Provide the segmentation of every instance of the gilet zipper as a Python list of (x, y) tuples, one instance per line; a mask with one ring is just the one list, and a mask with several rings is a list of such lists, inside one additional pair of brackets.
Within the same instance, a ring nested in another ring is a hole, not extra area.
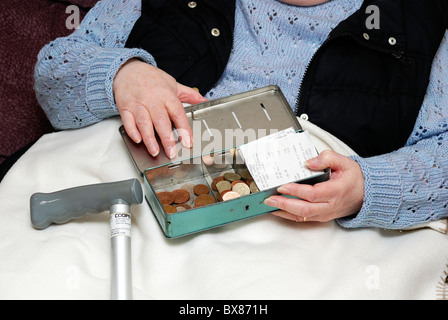
[(316, 57), (322, 49), (330, 42), (336, 39), (349, 36), (353, 38), (356, 42), (363, 46), (373, 50), (387, 54), (392, 54), (395, 58), (400, 59), (403, 57), (404, 53), (403, 51), (393, 50), (389, 50), (383, 47), (375, 46), (360, 40), (350, 32), (345, 32), (335, 36), (329, 36), (316, 51), (313, 55), (310, 61), (305, 70), (300, 87), (298, 93), (294, 110), (294, 114), (299, 117), (299, 109), (301, 105), (302, 91), (304, 82), (306, 81), (310, 68), (316, 59)]

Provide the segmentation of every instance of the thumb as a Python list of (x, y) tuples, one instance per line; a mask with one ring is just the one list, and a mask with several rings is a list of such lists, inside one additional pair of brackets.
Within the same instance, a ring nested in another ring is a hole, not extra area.
[(341, 155), (333, 151), (326, 150), (321, 153), (316, 157), (306, 161), (305, 164), (310, 170), (323, 170), (327, 168), (331, 168), (331, 169), (335, 170), (339, 169), (343, 167), (345, 158)]
[(205, 102), (209, 100), (205, 98), (199, 93), (198, 89), (191, 88), (178, 83), (177, 85), (177, 89), (179, 100), (183, 103), (195, 104)]

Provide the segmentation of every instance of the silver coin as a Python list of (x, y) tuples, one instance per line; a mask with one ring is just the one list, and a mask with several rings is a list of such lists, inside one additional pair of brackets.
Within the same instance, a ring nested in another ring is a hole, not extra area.
[(232, 188), (232, 192), (233, 191), (237, 192), (241, 196), (249, 195), (250, 194), (250, 190), (249, 186), (246, 183), (242, 182), (238, 182), (240, 183), (236, 183)]
[(191, 206), (195, 203), (194, 202), (195, 195), (193, 190), (195, 185), (190, 183), (188, 183), (181, 186), (181, 189), (187, 190), (190, 194), (190, 199), (185, 203), (190, 206)]
[(255, 182), (253, 180), (250, 185), (250, 191), (251, 193), (255, 193), (259, 192), (259, 190)]
[(241, 178), (241, 176), (239, 174), (231, 172), (228, 172), (224, 174), (224, 179), (231, 182), (238, 180), (242, 179)]
[(224, 180), (217, 183), (216, 186), (217, 189), (220, 194), (225, 191), (230, 190), (231, 190), (231, 185), (229, 181)]

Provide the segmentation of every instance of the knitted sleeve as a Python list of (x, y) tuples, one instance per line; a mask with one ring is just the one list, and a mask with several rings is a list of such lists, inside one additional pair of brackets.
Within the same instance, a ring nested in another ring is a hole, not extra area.
[(366, 159), (353, 157), (361, 166), (365, 179), (365, 200), (362, 209), (356, 216), (337, 220), (343, 227), (377, 227), (391, 229), (403, 229), (448, 217), (448, 39), (446, 34), (438, 53), (433, 63), (431, 78), (427, 93), (412, 135), (409, 139), (406, 146), (392, 153)]
[(113, 79), (120, 66), (131, 58), (138, 58), (155, 66), (154, 58), (144, 50), (124, 48), (126, 40), (135, 22), (141, 14), (141, 0), (103, 0), (90, 10), (79, 27), (69, 36), (57, 39), (44, 47), (39, 54), (34, 76), (35, 80), (35, 90), (38, 101), (55, 129), (66, 129), (77, 128), (89, 125), (118, 114), (113, 95), (112, 88)]

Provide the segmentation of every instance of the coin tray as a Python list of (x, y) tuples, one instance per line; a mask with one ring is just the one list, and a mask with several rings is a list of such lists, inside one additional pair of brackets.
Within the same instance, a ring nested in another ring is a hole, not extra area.
[[(219, 201), (217, 193), (212, 190), (211, 186), (213, 179), (227, 172), (237, 172), (248, 169), (239, 155), (237, 147), (271, 133), (292, 127), (295, 131), (301, 131), (301, 127), (278, 86), (269, 86), (240, 94), (186, 107), (185, 111), (193, 129), (194, 147), (189, 149), (183, 147), (179, 141), (176, 145), (178, 150), (176, 159), (168, 159), (162, 151), (157, 157), (151, 157), (143, 144), (135, 144), (127, 135), (122, 125), (120, 132), (137, 169), (143, 177), (145, 188), (145, 197), (167, 238), (176, 238), (229, 223), (273, 212), (275, 208), (265, 205), (264, 200), (270, 196), (277, 193), (275, 188), (265, 191), (261, 191), (227, 201)], [(160, 191), (171, 191), (182, 188), (185, 184), (204, 184), (210, 187), (210, 193), (217, 199), (215, 203), (170, 214), (166, 213), (157, 195)], [(312, 184), (328, 180), (330, 175), (329, 169), (297, 183)], [(224, 134), (220, 135), (215, 133), (224, 133), (229, 129), (243, 133), (244, 140), (236, 136), (229, 140)], [(210, 140), (217, 146), (212, 151), (208, 148)], [(250, 129), (260, 135), (244, 135)], [(216, 141), (220, 137), (222, 141)]]

